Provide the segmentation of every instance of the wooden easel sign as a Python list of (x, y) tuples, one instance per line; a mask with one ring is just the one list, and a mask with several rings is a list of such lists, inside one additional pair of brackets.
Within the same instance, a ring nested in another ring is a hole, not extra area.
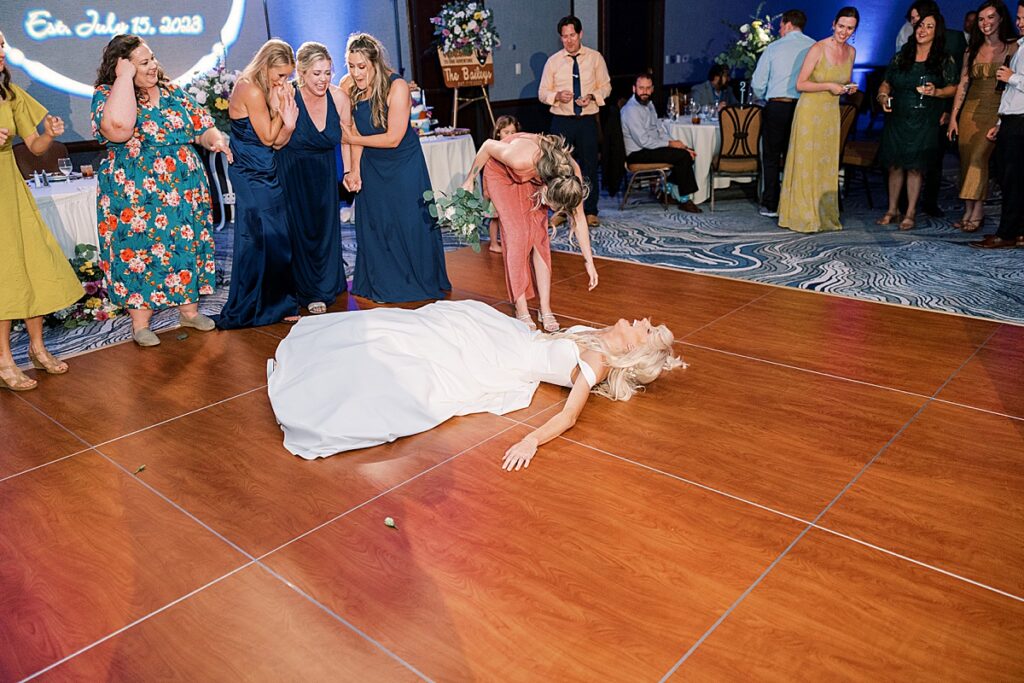
[[(466, 54), (455, 52), (444, 53), (439, 50), (438, 54), (444, 80), (446, 86), (453, 89), (453, 114), (452, 127), (457, 127), (457, 114), (460, 109), (479, 100), (484, 100), (493, 127), (494, 117), (491, 108), (486, 87), (494, 82), (494, 68), (492, 55), (488, 53), (485, 59), (481, 60), (478, 52), (474, 51)], [(482, 95), (475, 97), (463, 98), (459, 96), (459, 88), (480, 87)]]

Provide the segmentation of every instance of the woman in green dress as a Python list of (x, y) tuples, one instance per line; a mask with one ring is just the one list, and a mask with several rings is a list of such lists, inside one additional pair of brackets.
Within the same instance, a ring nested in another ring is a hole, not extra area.
[[(956, 91), (957, 76), (953, 60), (945, 51), (945, 22), (936, 7), (922, 9), (912, 36), (891, 62), (879, 90), (878, 98), (887, 116), (879, 154), (879, 163), (888, 170), (889, 205), (887, 212), (875, 223), (887, 226), (899, 220), (900, 231), (915, 228), (916, 209), (924, 174), (941, 151), (938, 132), (945, 105), (939, 100), (952, 97)], [(905, 182), (907, 189), (907, 209), (901, 220), (897, 205)]]
[(859, 13), (855, 7), (843, 7), (837, 14), (832, 26), (833, 35), (810, 46), (797, 79), (797, 89), (801, 94), (795, 111), (780, 197), (778, 226), (799, 232), (810, 233), (840, 229), (838, 198), (838, 184), (840, 137), (840, 113), (838, 101), (840, 95), (856, 92), (858, 86), (850, 81), (856, 52), (847, 42), (859, 24)]
[[(50, 374), (64, 374), (69, 366), (49, 353), (44, 344), (42, 316), (75, 303), (83, 294), (83, 288), (52, 234), (43, 221), (37, 206), (18, 169), (12, 149), (12, 139), (19, 136), (33, 154), (39, 155), (45, 152), (55, 138), (63, 133), (64, 125), (60, 118), (48, 116), (46, 109), (19, 87), (11, 83), (6, 65), (4, 36), (0, 32), (0, 203), (3, 218), (0, 225), (0, 387), (24, 392), (37, 387), (37, 381), (27, 376), (15, 365), (10, 346), (11, 321), (23, 319), (30, 337), (29, 356), (34, 367)], [(38, 133), (39, 123), (44, 124), (44, 133)]]

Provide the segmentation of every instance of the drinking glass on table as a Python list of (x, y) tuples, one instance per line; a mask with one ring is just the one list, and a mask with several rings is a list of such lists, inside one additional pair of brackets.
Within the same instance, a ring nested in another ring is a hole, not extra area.
[(58, 170), (68, 179), (72, 173), (73, 167), (71, 159), (66, 157), (58, 158), (57, 166), (58, 164)]
[(83, 164), (80, 168), (81, 173), (83, 178), (91, 178), (94, 174), (94, 170), (92, 164)]

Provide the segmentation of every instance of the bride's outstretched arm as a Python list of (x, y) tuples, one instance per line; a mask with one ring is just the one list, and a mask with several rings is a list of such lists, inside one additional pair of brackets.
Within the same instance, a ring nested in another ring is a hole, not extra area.
[[(556, 438), (575, 425), (576, 421), (591, 394), (591, 387), (581, 371), (577, 376), (569, 395), (561, 411), (553, 416), (542, 425), (506, 451), (502, 467), (508, 471), (516, 471), (528, 466), (539, 446)], [(600, 362), (600, 355), (593, 352), (584, 352), (583, 357), (597, 372), (598, 381), (604, 380), (607, 371)], [(595, 358), (588, 358), (592, 353)]]

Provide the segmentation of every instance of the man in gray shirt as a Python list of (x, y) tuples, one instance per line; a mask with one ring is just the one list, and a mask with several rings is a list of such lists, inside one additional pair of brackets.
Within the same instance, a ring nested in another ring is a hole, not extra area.
[(621, 109), (621, 122), (627, 163), (668, 163), (674, 166), (669, 178), (667, 191), (678, 204), (680, 209), (692, 213), (703, 213), (693, 202), (690, 196), (698, 189), (693, 169), (693, 163), (696, 153), (680, 141), (671, 139), (664, 122), (660, 121), (654, 106), (650, 101), (653, 90), (653, 82), (650, 75), (643, 73), (636, 77), (633, 87), (633, 95)]

